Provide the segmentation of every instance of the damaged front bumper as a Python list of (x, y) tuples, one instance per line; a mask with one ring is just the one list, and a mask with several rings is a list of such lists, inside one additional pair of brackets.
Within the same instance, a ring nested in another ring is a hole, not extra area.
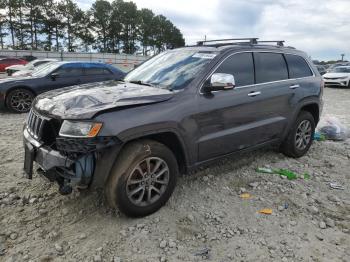
[(28, 178), (31, 179), (33, 171), (33, 163), (36, 162), (42, 171), (43, 175), (52, 181), (57, 181), (61, 188), (63, 186), (86, 188), (90, 186), (99, 187), (103, 187), (107, 179), (113, 164), (121, 147), (121, 141), (113, 137), (80, 138), (56, 137), (55, 149), (33, 138), (25, 127), (23, 132), (25, 153), (24, 168)]

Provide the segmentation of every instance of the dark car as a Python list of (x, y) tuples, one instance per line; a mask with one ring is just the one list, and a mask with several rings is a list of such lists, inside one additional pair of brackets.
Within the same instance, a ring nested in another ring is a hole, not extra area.
[(52, 90), (69, 86), (93, 82), (98, 82), (108, 80), (119, 80), (124, 77), (125, 73), (110, 65), (100, 63), (80, 62), (52, 62), (38, 71), (33, 72), (33, 74), (29, 76), (1, 79), (0, 82), (0, 108), (7, 108), (12, 111), (19, 113), (28, 112), (30, 109), (32, 101), (36, 95)]
[(322, 108), (323, 81), (316, 68), (305, 53), (289, 47), (260, 44), (254, 38), (246, 43), (221, 43), (214, 44), (202, 43), (197, 46), (181, 48), (164, 52), (152, 58), (128, 74), (123, 81), (111, 81), (85, 85), (67, 90), (59, 90), (46, 93), (36, 98), (24, 128), (25, 160), (25, 171), (31, 179), (34, 160), (43, 169), (42, 174), (59, 184), (61, 194), (71, 193), (72, 187), (85, 188), (104, 188), (107, 201), (113, 207), (117, 207), (128, 216), (144, 216), (156, 211), (167, 202), (173, 191), (179, 173), (186, 173), (221, 157), (270, 145), (278, 146), (285, 155), (292, 157), (300, 157), (307, 153), (312, 143), (312, 139)]
[(6, 71), (5, 68), (9, 66), (16, 65), (24, 65), (28, 63), (26, 60), (15, 58), (4, 58), (0, 59), (0, 72), (4, 72)]

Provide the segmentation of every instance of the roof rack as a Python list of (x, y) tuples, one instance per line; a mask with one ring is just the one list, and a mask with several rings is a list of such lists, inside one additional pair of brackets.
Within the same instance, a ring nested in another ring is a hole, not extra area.
[(273, 40), (275, 41), (272, 40), (270, 41), (258, 41), (258, 43), (276, 43), (278, 47), (279, 46), (284, 46), (284, 42), (286, 41), (282, 40)]
[[(207, 43), (210, 43), (205, 46), (211, 46), (218, 47), (227, 45), (242, 44), (250, 44), (269, 43), (276, 43), (277, 46), (282, 47), (284, 46), (284, 40), (276, 40), (262, 41), (258, 41), (259, 38), (230, 38), (228, 39), (219, 39), (211, 40), (199, 41), (197, 42), (197, 46), (203, 46)], [(234, 42), (237, 41), (239, 42)], [(241, 42), (244, 41), (246, 42)]]
[[(202, 46), (205, 44), (203, 43), (218, 42), (237, 41), (250, 41), (247, 43), (253, 44), (257, 44), (257, 39), (259, 38), (231, 38), (229, 39), (220, 39), (212, 40), (198, 41), (197, 44), (198, 46)], [(235, 44), (233, 43), (219, 43), (217, 44), (212, 44), (216, 46), (224, 45)]]

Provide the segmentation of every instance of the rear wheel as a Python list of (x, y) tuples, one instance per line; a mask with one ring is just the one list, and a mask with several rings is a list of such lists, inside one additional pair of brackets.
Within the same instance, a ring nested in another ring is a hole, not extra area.
[(306, 154), (310, 147), (312, 143), (313, 136), (315, 131), (315, 121), (311, 113), (306, 111), (301, 111), (298, 116), (289, 133), (287, 137), (283, 143), (281, 147), (281, 151), (287, 156), (297, 158), (302, 156)]
[(31, 107), (32, 102), (34, 98), (34, 94), (30, 91), (26, 89), (22, 88), (18, 88), (13, 90), (7, 95), (6, 100), (6, 104), (8, 109), (14, 112), (19, 113), (25, 113), (29, 111)]
[(123, 149), (115, 163), (107, 183), (105, 191), (107, 200), (111, 207), (118, 207), (120, 211), (129, 216), (136, 217), (146, 216), (156, 211), (164, 205), (170, 197), (175, 187), (178, 174), (178, 165), (175, 157), (169, 148), (162, 144), (152, 140), (141, 140), (130, 143)]

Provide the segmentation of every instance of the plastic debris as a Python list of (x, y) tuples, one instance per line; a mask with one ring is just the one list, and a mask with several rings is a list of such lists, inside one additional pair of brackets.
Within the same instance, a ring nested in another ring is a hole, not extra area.
[(194, 254), (196, 256), (200, 256), (204, 257), (209, 258), (210, 254), (208, 253), (210, 253), (210, 249), (209, 248), (205, 248), (199, 251)]
[(347, 139), (350, 134), (350, 133), (349, 129), (342, 124), (341, 123), (337, 117), (327, 115), (320, 121), (318, 130), (320, 134), (324, 135), (326, 139), (331, 140), (339, 141), (343, 141)]
[(275, 173), (272, 169), (268, 168), (262, 168), (258, 167), (256, 171), (261, 173), (265, 173), (274, 174)]
[(276, 173), (282, 176), (288, 177), (287, 178), (288, 180), (292, 180), (297, 179), (297, 175), (293, 172), (285, 169), (278, 169), (280, 170), (276, 170)]
[(248, 193), (243, 193), (239, 196), (243, 199), (250, 199), (252, 196)]
[(321, 133), (317, 131), (314, 133), (313, 140), (318, 141), (325, 141), (326, 139), (325, 135), (321, 134)]
[[(289, 170), (285, 169), (279, 169), (261, 168), (257, 168), (257, 170), (256, 171), (260, 173), (277, 174), (281, 175), (279, 176), (283, 176), (287, 177), (288, 180), (292, 180), (297, 179), (298, 175), (293, 172)], [(305, 172), (304, 176), (305, 178), (305, 174), (306, 174)]]
[(260, 212), (258, 213), (262, 214), (271, 215), (272, 213), (272, 209), (265, 208), (258, 211)]
[(329, 182), (329, 185), (331, 189), (344, 190), (345, 189), (344, 186), (341, 185), (335, 182), (331, 182), (330, 184)]
[(304, 179), (310, 179), (310, 175), (308, 173), (304, 173), (303, 176)]

